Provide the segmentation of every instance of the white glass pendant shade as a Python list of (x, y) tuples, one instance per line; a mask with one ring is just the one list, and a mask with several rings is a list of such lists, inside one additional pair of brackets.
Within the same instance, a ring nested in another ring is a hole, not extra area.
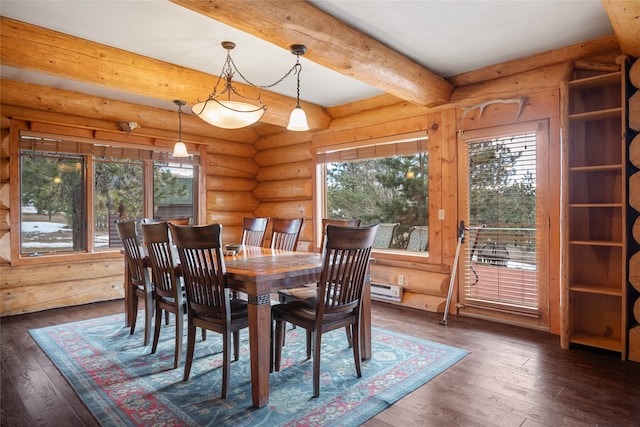
[(248, 126), (260, 120), (266, 110), (258, 106), (243, 102), (226, 100), (223, 101), (213, 100), (199, 103), (193, 106), (192, 111), (202, 119), (208, 123), (220, 128), (229, 129), (236, 129)]
[(306, 114), (303, 109), (299, 105), (292, 110), (290, 117), (289, 123), (286, 128), (291, 131), (305, 131), (309, 130), (309, 126), (307, 120)]
[(174, 146), (173, 157), (188, 157), (189, 155), (186, 146), (182, 141), (178, 141)]

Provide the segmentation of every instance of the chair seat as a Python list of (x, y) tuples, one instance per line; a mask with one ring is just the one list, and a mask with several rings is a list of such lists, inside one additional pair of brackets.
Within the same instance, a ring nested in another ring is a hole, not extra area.
[(295, 301), (300, 300), (314, 300), (310, 302), (315, 305), (315, 300), (317, 297), (317, 286), (314, 284), (302, 287), (282, 290), (281, 289), (278, 293), (279, 298), (281, 303), (286, 303)]
[[(280, 305), (271, 309), (274, 311), (274, 317), (282, 319), (286, 321), (292, 320), (296, 320), (299, 325), (301, 321), (313, 324), (316, 320), (316, 303), (310, 304), (308, 300), (300, 300), (289, 303)], [(323, 321), (327, 324), (351, 317), (352, 315), (352, 310), (333, 313), (325, 313)]]
[[(239, 319), (247, 318), (248, 314), (248, 306), (247, 302), (241, 299), (235, 298), (230, 300), (230, 306), (231, 320), (232, 322)], [(203, 312), (196, 313), (196, 315), (199, 318), (215, 322), (221, 321), (221, 317)]]
[(232, 321), (238, 318), (247, 318), (248, 314), (248, 305), (246, 301), (235, 298), (230, 301), (230, 307)]

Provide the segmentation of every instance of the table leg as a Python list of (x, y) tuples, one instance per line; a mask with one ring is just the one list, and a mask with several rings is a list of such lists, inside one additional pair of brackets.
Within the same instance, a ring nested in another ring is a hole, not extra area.
[(269, 379), (271, 364), (271, 300), (270, 295), (262, 295), (258, 296), (248, 295), (248, 307), (250, 346), (251, 379), (252, 385), (252, 398), (253, 406), (259, 408), (268, 404), (269, 396)]
[(363, 294), (360, 330), (361, 354), (362, 360), (367, 360), (371, 358), (372, 353), (371, 322), (371, 307), (370, 284), (368, 280), (367, 280), (363, 289)]

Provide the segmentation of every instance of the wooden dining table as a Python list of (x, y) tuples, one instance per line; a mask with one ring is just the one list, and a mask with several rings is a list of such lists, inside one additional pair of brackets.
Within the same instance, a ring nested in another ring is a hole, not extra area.
[[(229, 288), (246, 293), (248, 302), (249, 334), (252, 393), (253, 406), (259, 408), (267, 405), (269, 398), (269, 377), (271, 369), (271, 313), (272, 295), (283, 289), (300, 287), (318, 281), (322, 270), (322, 254), (309, 252), (275, 250), (268, 248), (247, 246), (235, 255), (225, 257), (226, 273)], [(364, 289), (361, 314), (361, 354), (363, 361), (371, 358), (371, 309), (369, 280), (367, 279)], [(129, 293), (125, 292), (125, 304), (126, 310), (136, 309), (126, 300)]]

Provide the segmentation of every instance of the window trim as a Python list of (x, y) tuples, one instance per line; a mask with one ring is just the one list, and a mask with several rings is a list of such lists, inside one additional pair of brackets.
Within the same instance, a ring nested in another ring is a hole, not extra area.
[[(64, 252), (38, 257), (22, 256), (20, 245), (20, 162), (21, 140), (22, 136), (35, 136), (68, 141), (76, 144), (81, 149), (70, 153), (87, 155), (86, 165), (93, 161), (93, 155), (101, 155), (86, 147), (102, 144), (109, 147), (108, 150), (123, 152), (136, 150), (155, 153), (149, 160), (180, 162), (170, 156), (175, 141), (158, 137), (126, 134), (122, 132), (101, 130), (19, 119), (10, 119), (9, 130), (9, 180), (10, 184), (9, 205), (17, 208), (9, 209), (10, 230), (9, 235), (9, 258), (11, 266), (32, 265), (115, 259), (121, 259), (122, 255), (118, 249), (94, 251), (92, 239), (87, 239), (87, 250), (78, 253)], [(194, 195), (194, 222), (199, 223), (206, 215), (206, 207), (203, 202), (206, 198), (206, 178), (203, 165), (206, 165), (206, 151), (193, 150), (190, 143), (189, 148), (191, 155), (188, 160), (183, 162), (193, 164), (197, 179), (197, 191)], [(87, 234), (93, 233), (93, 209), (87, 209)], [(93, 206), (92, 190), (87, 186), (85, 195), (87, 206)], [(145, 197), (145, 210), (149, 198)], [(147, 180), (146, 185), (152, 186), (151, 182)], [(152, 168), (152, 162), (145, 162)], [(154, 205), (152, 199), (148, 205)], [(154, 194), (152, 190), (147, 194)]]

